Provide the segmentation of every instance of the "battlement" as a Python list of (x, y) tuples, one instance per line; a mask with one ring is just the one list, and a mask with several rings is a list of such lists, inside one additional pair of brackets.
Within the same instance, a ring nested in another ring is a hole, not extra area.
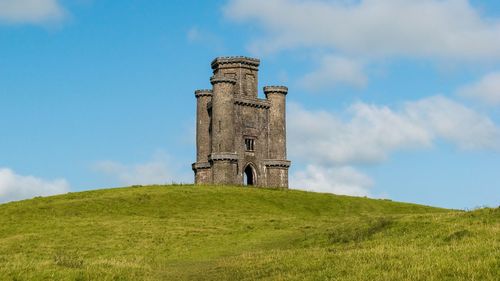
[(263, 164), (267, 167), (276, 167), (289, 168), (291, 165), (291, 161), (285, 160), (263, 160)]
[(237, 97), (234, 102), (236, 105), (253, 107), (256, 108), (260, 108), (269, 109), (271, 105), (268, 100), (254, 99), (250, 99), (242, 97)]
[(253, 70), (258, 70), (258, 68), (260, 64), (260, 60), (258, 59), (242, 56), (229, 56), (225, 57), (219, 57), (213, 60), (211, 64), (211, 66), (214, 71), (218, 69), (225, 68), (239, 68), (237, 67), (249, 68)]
[(211, 96), (213, 95), (213, 91), (210, 89), (199, 89), (201, 90), (196, 90), (195, 92), (195, 96), (196, 98), (206, 96)]
[(237, 81), (235, 79), (223, 76), (217, 75), (215, 75), (211, 77), (210, 81), (212, 85), (214, 85), (220, 83), (225, 83), (236, 84)]
[(266, 96), (270, 93), (279, 93), (285, 95), (287, 95), (288, 91), (288, 87), (284, 86), (267, 86), (263, 88), (264, 92)]

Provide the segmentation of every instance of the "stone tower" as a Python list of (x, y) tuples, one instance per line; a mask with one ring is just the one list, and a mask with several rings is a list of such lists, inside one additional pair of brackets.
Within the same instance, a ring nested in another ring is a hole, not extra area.
[(260, 63), (258, 59), (243, 57), (218, 57), (212, 63), (213, 75), (210, 80), (212, 86), (212, 90), (199, 90), (195, 91), (197, 102), (197, 129), (196, 134), (197, 160), (192, 166), (195, 176), (195, 184), (218, 184), (239, 185), (243, 184), (259, 186), (288, 188), (288, 170), (290, 166), (290, 161), (286, 160), (286, 97), (288, 90), (285, 86), (272, 86), (264, 87), (265, 99), (258, 99), (258, 68)]

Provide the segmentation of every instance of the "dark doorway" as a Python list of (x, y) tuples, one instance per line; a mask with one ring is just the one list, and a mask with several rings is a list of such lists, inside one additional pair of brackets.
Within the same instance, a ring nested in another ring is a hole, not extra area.
[(254, 170), (251, 165), (249, 165), (245, 168), (244, 175), (244, 185), (252, 186), (255, 185)]

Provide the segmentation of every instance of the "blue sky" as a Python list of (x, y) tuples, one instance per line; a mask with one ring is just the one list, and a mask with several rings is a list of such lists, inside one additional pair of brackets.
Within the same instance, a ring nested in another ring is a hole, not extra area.
[(280, 84), (288, 85), (288, 152), (293, 164), (290, 174), (292, 188), (382, 198), (455, 208), (473, 208), (481, 206), (498, 206), (500, 201), (500, 43), (500, 5), (498, 1), (434, 0), (364, 0), (324, 0), (116, 1), (0, 0), (0, 198), (2, 202), (65, 192), (126, 185), (193, 181), (190, 165), (194, 160), (195, 89), (210, 88), (210, 61), (217, 56), (242, 55), (261, 58), (260, 86)]

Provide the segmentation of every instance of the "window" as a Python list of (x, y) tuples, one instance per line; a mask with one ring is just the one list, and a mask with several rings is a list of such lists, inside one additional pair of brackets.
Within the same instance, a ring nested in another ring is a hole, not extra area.
[(256, 140), (252, 139), (247, 138), (246, 140), (245, 138), (245, 145), (246, 151), (254, 151), (255, 141)]

